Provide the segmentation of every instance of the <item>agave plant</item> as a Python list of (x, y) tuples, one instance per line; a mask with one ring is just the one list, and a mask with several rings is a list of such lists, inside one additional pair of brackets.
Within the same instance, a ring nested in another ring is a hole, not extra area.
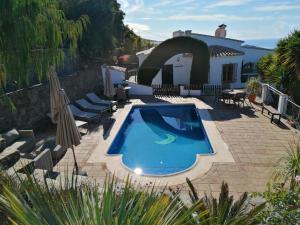
[[(93, 183), (66, 185), (60, 185), (59, 188), (55, 185), (48, 182), (42, 183), (33, 177), (29, 175), (26, 180), (18, 180), (17, 182), (13, 179), (2, 175), (0, 179), (0, 206), (7, 220), (13, 224), (22, 224), (26, 225), (39, 224), (59, 225), (72, 224), (80, 225), (82, 224), (91, 225), (104, 224), (111, 225), (116, 224), (120, 225), (131, 224), (159, 225), (164, 224), (194, 224), (194, 219), (200, 216), (192, 216), (193, 212), (199, 208), (200, 202), (194, 204), (188, 208), (174, 198), (152, 187), (145, 188), (133, 185), (129, 178), (123, 186), (113, 178), (107, 178), (102, 188)], [(67, 184), (74, 183), (66, 181)]]
[(296, 180), (296, 176), (300, 174), (300, 141), (290, 144), (290, 147), (285, 151), (287, 152), (286, 156), (282, 157), (279, 161), (278, 163), (279, 165), (276, 169), (273, 175), (273, 180), (276, 184), (280, 183), (281, 186), (286, 186), (287, 182), (291, 183), (289, 185), (291, 190), (294, 189), (297, 184)]
[(235, 201), (233, 197), (229, 195), (229, 189), (228, 184), (223, 182), (221, 188), (221, 192), (218, 199), (210, 195), (205, 194), (203, 198), (199, 198), (196, 190), (192, 183), (187, 179), (188, 184), (190, 189), (189, 194), (192, 202), (195, 204), (195, 202), (201, 202), (208, 211), (208, 213), (202, 221), (201, 224), (210, 225), (244, 225), (251, 224), (255, 219), (256, 215), (262, 211), (265, 207), (265, 203), (260, 204), (255, 206), (251, 204), (250, 199), (247, 193), (242, 194), (239, 199)]

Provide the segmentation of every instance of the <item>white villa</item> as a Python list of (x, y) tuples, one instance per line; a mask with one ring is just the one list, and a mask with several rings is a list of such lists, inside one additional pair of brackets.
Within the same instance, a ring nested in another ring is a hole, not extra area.
[[(208, 80), (208, 84), (215, 85), (219, 85), (226, 84), (231, 86), (231, 88), (243, 88), (249, 77), (253, 77), (258, 76), (256, 66), (257, 63), (261, 57), (273, 51), (272, 49), (268, 49), (255, 46), (245, 45), (244, 41), (235, 39), (227, 38), (226, 35), (226, 25), (222, 24), (217, 29), (214, 36), (192, 33), (192, 30), (182, 31), (177, 31), (173, 32), (173, 37), (188, 36), (202, 41), (206, 43), (209, 49), (210, 57), (210, 67)], [(163, 76), (172, 76), (174, 86), (175, 85), (188, 85), (190, 81), (190, 77), (193, 55), (190, 53), (185, 53), (176, 55), (167, 60), (163, 69), (161, 69), (152, 81), (152, 84), (162, 84)], [(150, 54), (154, 48), (152, 48), (136, 54), (139, 60), (139, 67), (143, 62)]]

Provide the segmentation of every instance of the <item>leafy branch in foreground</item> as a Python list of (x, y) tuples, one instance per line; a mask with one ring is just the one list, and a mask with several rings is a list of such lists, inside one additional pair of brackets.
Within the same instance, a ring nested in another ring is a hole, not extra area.
[(0, 3), (0, 86), (3, 89), (8, 81), (14, 81), (19, 85), (27, 85), (33, 76), (37, 75), (38, 79), (42, 78), (43, 74), (47, 74), (48, 69), (51, 65), (55, 66), (59, 65), (63, 62), (64, 54), (63, 48), (67, 48), (73, 54), (77, 48), (77, 42), (86, 28), (89, 21), (88, 17), (84, 15), (80, 16), (77, 20), (68, 20), (62, 10), (59, 9), (59, 4), (58, 0), (24, 0), (20, 1), (12, 0), (1, 0)]
[[(201, 206), (199, 202), (194, 204), (188, 208), (174, 198), (159, 191), (152, 187), (146, 187), (134, 186), (128, 178), (125, 184), (118, 183), (114, 178), (106, 180), (102, 188), (92, 183), (87, 183), (79, 185), (59, 185), (49, 182), (41, 183), (29, 175), (26, 180), (14, 180), (1, 174), (0, 190), (2, 191), (0, 198), (0, 206), (9, 221), (16, 224), (32, 225), (33, 224), (96, 224), (116, 224), (120, 225), (134, 224), (138, 225), (143, 224), (156, 225), (167, 224), (173, 225), (180, 224), (193, 224), (194, 216), (191, 215)], [(64, 184), (74, 184), (66, 180)]]
[(293, 141), (287, 150), (287, 154), (278, 161), (278, 165), (275, 169), (273, 176), (271, 180), (268, 184), (268, 189), (263, 193), (256, 193), (256, 195), (261, 197), (265, 199), (266, 203), (265, 210), (260, 213), (257, 217), (256, 221), (260, 224), (276, 225), (279, 224), (298, 224), (300, 220), (300, 188), (299, 181), (297, 181), (297, 177), (300, 173), (300, 141)]
[(229, 195), (229, 189), (228, 184), (223, 182), (221, 186), (221, 191), (218, 199), (210, 195), (205, 194), (203, 198), (199, 199), (197, 192), (191, 181), (187, 177), (187, 182), (190, 189), (189, 194), (190, 198), (192, 202), (201, 202), (208, 211), (208, 215), (205, 215), (205, 220), (202, 221), (201, 224), (210, 225), (237, 225), (244, 224), (242, 225), (252, 224), (256, 217), (265, 207), (265, 202), (257, 205), (251, 205), (250, 198), (246, 192), (241, 195), (239, 199), (235, 201), (233, 197)]
[(291, 143), (289, 148), (288, 148), (286, 152), (287, 152), (286, 156), (282, 157), (278, 162), (279, 166), (276, 169), (274, 173), (273, 178), (274, 185), (278, 184), (282, 186), (282, 187), (286, 185), (289, 181), (289, 186), (291, 190), (295, 188), (297, 184), (296, 180), (296, 176), (300, 174), (300, 141), (292, 143)]
[(265, 210), (260, 213), (257, 217), (257, 220), (259, 224), (277, 225), (280, 224), (292, 225), (297, 224), (300, 220), (300, 187), (298, 186), (292, 190), (288, 190), (283, 187), (275, 188), (269, 187), (267, 191), (259, 195), (265, 199), (267, 203)]

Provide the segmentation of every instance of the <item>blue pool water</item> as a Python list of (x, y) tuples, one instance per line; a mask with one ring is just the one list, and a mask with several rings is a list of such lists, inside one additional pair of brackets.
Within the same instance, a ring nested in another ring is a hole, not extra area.
[(209, 154), (213, 152), (200, 118), (194, 105), (190, 104), (184, 105), (158, 105), (134, 106), (131, 110), (117, 135), (109, 149), (108, 154), (122, 154), (122, 160), (124, 165), (139, 174), (150, 175), (169, 175), (183, 171), (191, 167), (195, 163), (197, 154)]

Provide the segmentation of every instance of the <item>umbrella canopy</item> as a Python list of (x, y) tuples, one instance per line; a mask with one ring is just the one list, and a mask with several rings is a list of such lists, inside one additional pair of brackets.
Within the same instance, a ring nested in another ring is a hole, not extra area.
[(111, 75), (110, 71), (108, 67), (106, 67), (105, 70), (105, 74), (104, 91), (104, 95), (110, 98), (111, 96), (112, 98), (115, 94), (115, 90), (112, 82)]
[(81, 136), (76, 125), (74, 118), (69, 106), (69, 100), (66, 95), (64, 90), (62, 89), (60, 90), (59, 91), (59, 111), (57, 123), (57, 128), (56, 143), (66, 149), (71, 148), (73, 149), (73, 146), (76, 146), (80, 144)]
[(59, 91), (61, 88), (61, 86), (54, 67), (52, 66), (51, 65), (49, 72), (49, 79), (50, 95), (50, 99), (51, 117), (53, 122), (56, 123), (58, 119), (59, 107)]

